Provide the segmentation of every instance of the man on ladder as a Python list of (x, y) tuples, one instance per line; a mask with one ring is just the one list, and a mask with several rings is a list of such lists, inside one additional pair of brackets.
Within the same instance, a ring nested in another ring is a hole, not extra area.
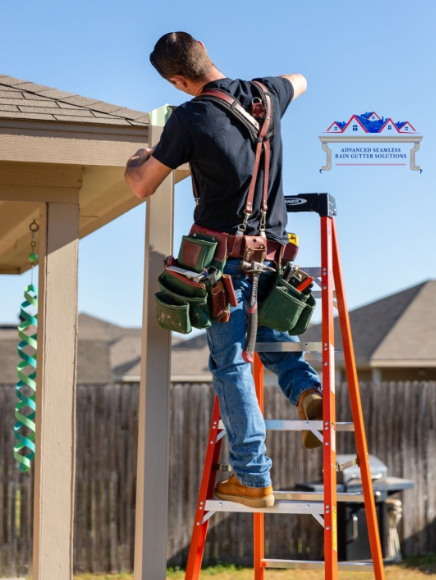
[[(238, 253), (242, 238), (260, 235), (266, 236), (266, 252), (258, 282), (258, 295), (260, 304), (271, 286), (273, 260), (288, 242), (286, 230), (287, 218), (282, 185), (282, 145), (280, 121), (291, 101), (306, 91), (306, 79), (300, 74), (258, 78), (251, 82), (225, 77), (212, 62), (203, 44), (184, 32), (168, 33), (158, 41), (149, 59), (158, 72), (178, 89), (196, 98), (176, 108), (166, 124), (160, 141), (154, 150), (141, 148), (127, 163), (126, 180), (139, 198), (151, 196), (171, 171), (186, 163), (191, 163), (197, 204), (194, 216), (196, 225), (218, 232), (224, 232), (232, 242), (232, 252), (228, 254), (224, 273), (231, 276), (236, 296), (235, 305), (231, 307), (229, 320), (225, 323), (214, 321), (207, 331), (213, 385), (219, 399), (220, 411), (229, 441), (229, 461), (234, 473), (228, 480), (218, 483), (216, 490), (217, 497), (253, 507), (269, 507), (275, 503), (270, 475), (272, 461), (266, 454), (264, 421), (257, 399), (249, 361), (250, 357), (244, 350), (250, 313), (249, 302), (253, 294), (254, 270), (240, 271), (244, 253)], [(290, 403), (296, 406), (301, 419), (322, 420), (322, 387), (316, 372), (305, 360), (302, 352), (266, 352), (258, 354), (264, 366), (278, 375), (278, 383)], [(244, 117), (244, 110), (254, 116), (258, 106), (263, 110), (266, 102), (271, 108), (271, 120), (264, 125), (268, 148), (263, 150), (263, 167), (257, 152), (261, 152), (260, 139), (252, 139), (244, 126), (235, 119), (233, 108), (239, 107), (240, 116)], [(265, 326), (258, 326), (257, 342), (298, 342), (298, 338)], [(230, 111), (212, 99), (201, 99), (205, 93), (223, 99), (221, 92), (230, 95)], [(304, 431), (303, 444), (309, 449), (322, 444), (311, 431)]]

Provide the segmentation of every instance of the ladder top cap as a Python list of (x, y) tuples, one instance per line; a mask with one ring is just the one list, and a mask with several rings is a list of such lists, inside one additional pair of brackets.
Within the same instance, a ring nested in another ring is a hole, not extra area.
[(328, 217), (332, 218), (337, 215), (335, 198), (328, 193), (304, 193), (293, 196), (285, 196), (286, 211), (289, 213), (298, 212), (313, 212), (318, 213), (320, 217)]

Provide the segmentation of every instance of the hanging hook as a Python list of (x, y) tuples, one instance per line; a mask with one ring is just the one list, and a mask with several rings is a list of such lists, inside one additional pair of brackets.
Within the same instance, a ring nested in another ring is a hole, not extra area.
[(35, 219), (34, 219), (29, 226), (31, 233), (31, 240), (30, 244), (31, 248), (31, 252), (29, 253), (28, 258), (31, 263), (31, 284), (33, 284), (33, 268), (38, 259), (38, 255), (35, 251), (36, 246), (35, 235), (39, 229), (39, 225), (37, 223)]
[(39, 226), (36, 221), (36, 219), (34, 219), (29, 226), (29, 228), (31, 232), (35, 232), (39, 230)]

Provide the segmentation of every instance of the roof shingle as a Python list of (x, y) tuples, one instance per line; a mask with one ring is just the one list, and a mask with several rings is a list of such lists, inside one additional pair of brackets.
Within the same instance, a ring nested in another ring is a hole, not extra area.
[(147, 113), (96, 100), (12, 77), (5, 75), (0, 75), (0, 117), (5, 118), (43, 120), (104, 125), (119, 125), (143, 127), (149, 125), (149, 117)]

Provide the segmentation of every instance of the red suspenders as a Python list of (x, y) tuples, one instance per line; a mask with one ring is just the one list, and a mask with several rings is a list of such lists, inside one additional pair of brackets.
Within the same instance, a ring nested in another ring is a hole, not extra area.
[[(246, 229), (247, 222), (253, 210), (253, 202), (262, 151), (264, 151), (264, 174), (261, 213), (259, 228), (259, 234), (264, 237), (266, 222), (269, 173), (270, 157), (270, 141), (273, 131), (269, 131), (273, 115), (272, 100), (265, 85), (257, 81), (253, 81), (264, 98), (265, 108), (258, 98), (253, 99), (253, 111), (255, 115), (264, 117), (261, 124), (243, 108), (237, 99), (231, 95), (219, 89), (210, 89), (203, 92), (193, 100), (209, 100), (220, 104), (247, 127), (251, 138), (255, 143), (255, 160), (252, 179), (247, 196), (244, 211), (244, 222), (238, 226), (237, 235), (243, 236)], [(199, 204), (199, 196), (193, 175), (192, 177), (194, 198)]]

